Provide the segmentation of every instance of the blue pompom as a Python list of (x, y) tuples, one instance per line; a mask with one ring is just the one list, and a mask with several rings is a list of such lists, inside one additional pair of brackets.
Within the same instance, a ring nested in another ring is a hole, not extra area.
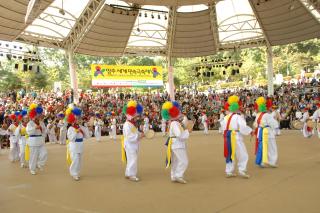
[(180, 105), (177, 101), (174, 101), (172, 102), (174, 106), (175, 106), (180, 110), (181, 110), (181, 106)]
[(26, 111), (25, 109), (21, 111), (21, 115), (24, 116), (28, 115), (27, 114), (27, 109)]
[(20, 115), (20, 113), (21, 112), (17, 111), (14, 113), (16, 116)]
[(142, 114), (143, 110), (143, 106), (141, 104), (137, 104), (136, 109), (138, 114)]
[(39, 106), (37, 107), (36, 108), (36, 113), (38, 114), (42, 114), (43, 112), (43, 108)]
[(74, 107), (74, 110), (73, 108), (72, 113), (76, 116), (81, 116), (82, 112), (80, 108)]

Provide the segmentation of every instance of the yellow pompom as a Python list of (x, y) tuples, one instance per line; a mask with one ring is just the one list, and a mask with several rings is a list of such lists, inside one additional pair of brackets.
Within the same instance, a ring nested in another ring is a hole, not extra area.
[(133, 100), (130, 100), (127, 105), (127, 107), (136, 107), (137, 106), (137, 102)]
[(263, 104), (266, 104), (266, 99), (264, 97), (260, 97), (256, 99), (256, 104), (259, 106)]
[(233, 95), (229, 97), (228, 100), (228, 104), (231, 105), (233, 103), (238, 103), (239, 101), (239, 97), (235, 95)]
[(173, 106), (172, 102), (168, 101), (167, 101), (163, 104), (162, 109), (167, 110), (168, 110), (173, 107)]
[(65, 113), (66, 115), (70, 115), (72, 111), (72, 108), (68, 108)]
[(29, 108), (31, 110), (35, 109), (37, 106), (37, 105), (38, 104), (32, 103)]

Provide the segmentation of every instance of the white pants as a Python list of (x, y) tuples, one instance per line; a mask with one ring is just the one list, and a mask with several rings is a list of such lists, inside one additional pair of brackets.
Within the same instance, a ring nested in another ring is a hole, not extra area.
[(188, 166), (188, 159), (186, 149), (180, 148), (182, 149), (173, 149), (172, 152), (172, 156), (171, 161), (172, 159), (171, 166), (171, 179), (173, 180), (176, 178), (183, 178), (184, 176), (184, 174)]
[(95, 126), (95, 137), (98, 142), (100, 141), (101, 137), (101, 127), (99, 126)]
[(10, 138), (10, 146), (9, 159), (11, 162), (18, 161), (19, 159), (19, 146), (17, 142), (13, 142), (12, 138), (11, 140)]
[(205, 123), (203, 123), (204, 129), (204, 134), (208, 134), (208, 125), (205, 121)]
[(126, 177), (135, 177), (137, 176), (138, 160), (138, 150), (134, 150), (126, 149), (127, 162), (125, 174)]
[(110, 138), (111, 139), (116, 139), (116, 127), (112, 128), (114, 127), (111, 127)]
[(19, 148), (20, 150), (19, 155), (21, 165), (22, 164), (26, 164), (25, 157), (25, 144), (19, 144)]
[(281, 135), (281, 131), (280, 128), (276, 128), (275, 130), (275, 134), (278, 136)]
[(44, 145), (36, 146), (30, 146), (30, 152), (29, 167), (30, 171), (36, 171), (36, 167), (39, 166), (43, 167), (45, 164), (47, 160), (47, 151), (45, 145), (43, 144)]
[(60, 128), (60, 132), (59, 139), (60, 144), (65, 145), (66, 144), (67, 130), (63, 130), (65, 129), (61, 130)]
[(72, 162), (69, 169), (70, 173), (71, 176), (75, 176), (79, 177), (80, 175), (81, 163), (82, 153), (78, 153), (70, 152)]
[(275, 138), (269, 138), (268, 141), (268, 160), (270, 165), (276, 165), (278, 157), (277, 146)]
[(57, 142), (57, 138), (55, 133), (50, 133), (48, 134), (49, 142), (57, 143), (55, 142)]
[[(244, 143), (242, 138), (237, 138), (240, 136), (235, 136), (237, 137), (236, 142), (236, 151), (235, 155), (237, 160), (238, 165), (238, 169), (239, 173), (245, 173), (246, 171), (247, 164), (248, 160), (248, 154)], [(226, 164), (226, 167), (225, 172), (228, 174), (234, 173), (235, 167), (235, 160), (233, 160), (233, 161)]]
[(305, 122), (302, 130), (303, 134), (304, 137), (308, 138), (312, 136), (314, 132), (314, 130), (310, 131), (307, 130), (307, 125)]
[(147, 132), (149, 129), (149, 124), (144, 124), (143, 128), (143, 132)]

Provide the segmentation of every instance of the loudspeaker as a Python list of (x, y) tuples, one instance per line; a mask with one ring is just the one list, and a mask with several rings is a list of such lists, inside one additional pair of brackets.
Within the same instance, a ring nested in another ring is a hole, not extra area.
[(19, 68), (19, 64), (15, 64), (15, 69), (18, 69)]
[(24, 72), (28, 71), (28, 65), (27, 64), (23, 64), (23, 70)]
[(31, 71), (32, 71), (33, 66), (31, 65), (29, 65), (28, 70)]

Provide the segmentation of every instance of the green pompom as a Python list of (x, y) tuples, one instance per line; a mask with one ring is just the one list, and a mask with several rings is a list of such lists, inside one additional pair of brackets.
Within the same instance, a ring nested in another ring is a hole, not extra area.
[(266, 104), (261, 104), (263, 105), (260, 105), (258, 109), (260, 113), (261, 112), (266, 112), (267, 110)]
[(239, 104), (237, 103), (232, 103), (229, 107), (229, 111), (231, 112), (235, 112), (239, 110)]
[(169, 111), (165, 109), (161, 111), (162, 118), (165, 120), (169, 120), (170, 118)]
[(127, 105), (126, 103), (123, 107), (122, 112), (124, 114), (126, 114), (127, 109)]

